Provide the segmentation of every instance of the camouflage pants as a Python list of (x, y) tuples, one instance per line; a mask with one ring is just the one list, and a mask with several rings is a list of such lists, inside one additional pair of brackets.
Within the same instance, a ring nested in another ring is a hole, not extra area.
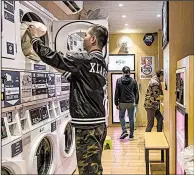
[(103, 170), (101, 160), (102, 152), (103, 148), (103, 144), (105, 140), (107, 133), (107, 129), (105, 124), (102, 124), (95, 128), (91, 129), (82, 129), (76, 128), (75, 131), (76, 132), (75, 136), (76, 140), (76, 149), (77, 161), (78, 165), (79, 175), (102, 175)]

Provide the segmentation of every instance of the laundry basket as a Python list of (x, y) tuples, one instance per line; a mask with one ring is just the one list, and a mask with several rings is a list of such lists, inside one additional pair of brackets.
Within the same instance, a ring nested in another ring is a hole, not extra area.
[(182, 166), (184, 169), (186, 173), (186, 174), (191, 175), (191, 174), (193, 175), (194, 173), (194, 145), (192, 145), (187, 147), (180, 153), (181, 155), (181, 160), (180, 158)]

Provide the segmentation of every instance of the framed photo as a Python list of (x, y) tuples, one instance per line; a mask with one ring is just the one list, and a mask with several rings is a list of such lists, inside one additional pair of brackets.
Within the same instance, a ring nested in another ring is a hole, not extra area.
[(113, 72), (117, 71), (120, 72), (124, 66), (126, 66), (130, 67), (131, 72), (132, 71), (135, 71), (135, 54), (109, 54), (109, 59), (108, 70), (111, 71), (115, 71)]
[(165, 1), (163, 2), (162, 13), (162, 48), (164, 49), (168, 43), (169, 41), (169, 1)]
[[(112, 89), (111, 87), (112, 99), (111, 98), (112, 102), (112, 123), (120, 123), (119, 116), (119, 109), (118, 111), (114, 103), (114, 98), (116, 86), (116, 82), (118, 78), (122, 77), (124, 75), (121, 73), (111, 73), (111, 85)], [(125, 119), (128, 124), (129, 122), (129, 118), (127, 112), (127, 110), (125, 114)], [(134, 79), (135, 79), (135, 73), (131, 73), (130, 76), (131, 77)]]

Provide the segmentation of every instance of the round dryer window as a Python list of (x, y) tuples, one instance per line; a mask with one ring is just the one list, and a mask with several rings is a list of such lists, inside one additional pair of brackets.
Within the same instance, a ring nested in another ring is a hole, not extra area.
[[(69, 51), (72, 52), (86, 52), (86, 50), (84, 50), (84, 39), (85, 35), (88, 30), (94, 23), (93, 23), (89, 21), (74, 21), (70, 22), (58, 22), (54, 23), (54, 34), (55, 50), (63, 52), (64, 54)], [(105, 59), (107, 55), (107, 44), (103, 49), (103, 55)]]
[(37, 167), (38, 175), (40, 175), (49, 174), (49, 170), (51, 166), (52, 162), (53, 154), (53, 147), (51, 145), (50, 139), (46, 137), (44, 138), (43, 138), (41, 142), (40, 142), (36, 153), (37, 159)]
[(13, 175), (14, 173), (12, 171), (5, 167), (1, 167), (1, 175)]
[[(24, 14), (21, 19), (21, 26), (20, 30), (21, 36), (21, 46), (23, 54), (28, 58), (33, 60), (36, 61), (40, 61), (40, 60), (39, 56), (35, 53), (32, 46), (30, 42), (30, 39), (26, 31), (29, 25), (29, 22), (39, 22), (43, 24), (45, 24), (44, 23), (40, 17), (36, 14), (32, 12), (27, 12), (29, 13)], [(47, 33), (42, 36), (42, 34), (40, 38), (44, 43), (44, 44), (48, 46), (49, 44), (48, 33), (46, 32)]]
[(73, 129), (70, 123), (68, 123), (66, 127), (64, 132), (65, 140), (65, 146), (64, 150), (66, 154), (69, 154), (72, 149), (73, 141), (74, 137), (73, 139)]

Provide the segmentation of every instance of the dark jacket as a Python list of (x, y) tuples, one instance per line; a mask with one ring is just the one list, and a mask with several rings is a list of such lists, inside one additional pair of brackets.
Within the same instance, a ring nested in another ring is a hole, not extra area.
[(33, 38), (31, 41), (34, 50), (38, 55), (42, 61), (49, 65), (59, 69), (67, 71), (71, 73), (71, 75), (69, 79), (70, 83), (70, 114), (72, 118), (72, 123), (75, 127), (95, 125), (105, 123), (105, 108), (103, 104), (104, 94), (103, 87), (106, 83), (107, 71), (107, 67), (101, 51), (96, 50), (91, 52), (87, 54), (81, 53), (67, 53), (65, 56), (59, 52), (53, 51), (48, 47), (44, 45), (42, 41), (38, 38)]
[(139, 100), (139, 95), (138, 88), (136, 80), (127, 75), (126, 75), (122, 77), (118, 79), (117, 78), (115, 93), (115, 105), (118, 106), (120, 102), (121, 103), (133, 103), (138, 104)]

